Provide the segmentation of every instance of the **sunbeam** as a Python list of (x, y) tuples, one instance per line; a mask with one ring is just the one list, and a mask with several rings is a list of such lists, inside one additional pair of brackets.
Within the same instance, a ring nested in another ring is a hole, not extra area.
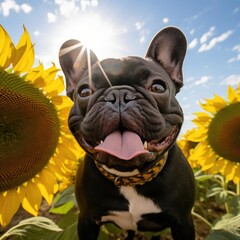
[(97, 62), (97, 63), (105, 78), (109, 84), (111, 87), (112, 85), (106, 73), (102, 67), (100, 62)]

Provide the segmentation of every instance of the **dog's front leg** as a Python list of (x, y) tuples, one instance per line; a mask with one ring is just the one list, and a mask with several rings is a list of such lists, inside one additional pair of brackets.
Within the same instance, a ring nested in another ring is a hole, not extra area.
[(172, 227), (171, 226), (172, 235), (174, 240), (195, 240), (195, 234), (193, 221), (191, 216), (189, 216), (186, 220), (182, 219), (181, 223), (177, 224)]
[(100, 228), (100, 227), (96, 222), (94, 219), (90, 219), (86, 217), (80, 216), (78, 222), (78, 232), (79, 240), (97, 240), (99, 234)]

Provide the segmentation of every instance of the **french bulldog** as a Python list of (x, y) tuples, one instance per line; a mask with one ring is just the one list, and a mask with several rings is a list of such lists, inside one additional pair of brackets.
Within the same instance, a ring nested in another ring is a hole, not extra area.
[(167, 27), (159, 32), (152, 40), (144, 58), (133, 56), (117, 59), (111, 58), (99, 61), (95, 53), (76, 40), (68, 40), (62, 46), (59, 53), (60, 64), (65, 76), (67, 95), (73, 100), (74, 104), (69, 115), (69, 127), (78, 142), (86, 152), (86, 156), (79, 168), (76, 178), (76, 186), (75, 193), (80, 211), (78, 225), (78, 235), (80, 240), (97, 240), (101, 225), (108, 222), (112, 222), (121, 228), (127, 230), (129, 240), (134, 238), (134, 231), (148, 231), (157, 232), (169, 227), (174, 240), (195, 240), (195, 233), (191, 212), (194, 202), (194, 178), (191, 168), (176, 143), (183, 121), (183, 112), (175, 96), (183, 85), (182, 67), (186, 51), (186, 38), (180, 30), (174, 27)]

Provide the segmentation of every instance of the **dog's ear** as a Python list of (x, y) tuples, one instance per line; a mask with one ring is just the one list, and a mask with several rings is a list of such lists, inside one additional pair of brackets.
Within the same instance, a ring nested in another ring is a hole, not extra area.
[(187, 42), (185, 37), (183, 33), (178, 29), (174, 27), (167, 27), (159, 32), (153, 39), (146, 53), (146, 57), (152, 59), (162, 65), (165, 69), (176, 85), (177, 93), (183, 85), (183, 80), (182, 67), (187, 47)]
[(61, 47), (59, 53), (59, 59), (61, 67), (65, 76), (66, 82), (66, 88), (67, 96), (71, 98), (72, 100), (73, 96), (73, 92), (78, 82), (85, 72), (86, 71), (94, 64), (98, 61), (98, 60), (95, 54), (89, 49), (88, 49), (81, 44), (82, 43), (77, 40), (67, 40)]

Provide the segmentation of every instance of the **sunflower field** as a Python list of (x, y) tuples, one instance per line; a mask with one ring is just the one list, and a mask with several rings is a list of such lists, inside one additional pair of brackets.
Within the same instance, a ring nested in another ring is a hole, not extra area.
[[(11, 38), (4, 28), (0, 25), (0, 240), (11, 239), (18, 240), (22, 239), (27, 240), (42, 239), (77, 240), (77, 221), (78, 211), (74, 195), (74, 185), (75, 175), (85, 153), (78, 145), (68, 128), (68, 115), (72, 105), (71, 100), (63, 94), (64, 86), (63, 77), (59, 75), (59, 70), (54, 64), (46, 70), (42, 64), (34, 65), (34, 47), (26, 27), (16, 46), (12, 41)], [(240, 239), (240, 85), (235, 89), (229, 85), (227, 91), (227, 100), (217, 95), (201, 104), (203, 111), (195, 113), (196, 117), (193, 121), (195, 125), (179, 138), (178, 143), (192, 167), (195, 175), (196, 185), (196, 202), (192, 212), (195, 224), (197, 240), (235, 240)], [(122, 231), (112, 224), (105, 224), (101, 229), (100, 240), (124, 239), (126, 232)], [(136, 239), (148, 240), (153, 234), (151, 233), (140, 233)], [(159, 233), (162, 239), (170, 239), (169, 230)]]

